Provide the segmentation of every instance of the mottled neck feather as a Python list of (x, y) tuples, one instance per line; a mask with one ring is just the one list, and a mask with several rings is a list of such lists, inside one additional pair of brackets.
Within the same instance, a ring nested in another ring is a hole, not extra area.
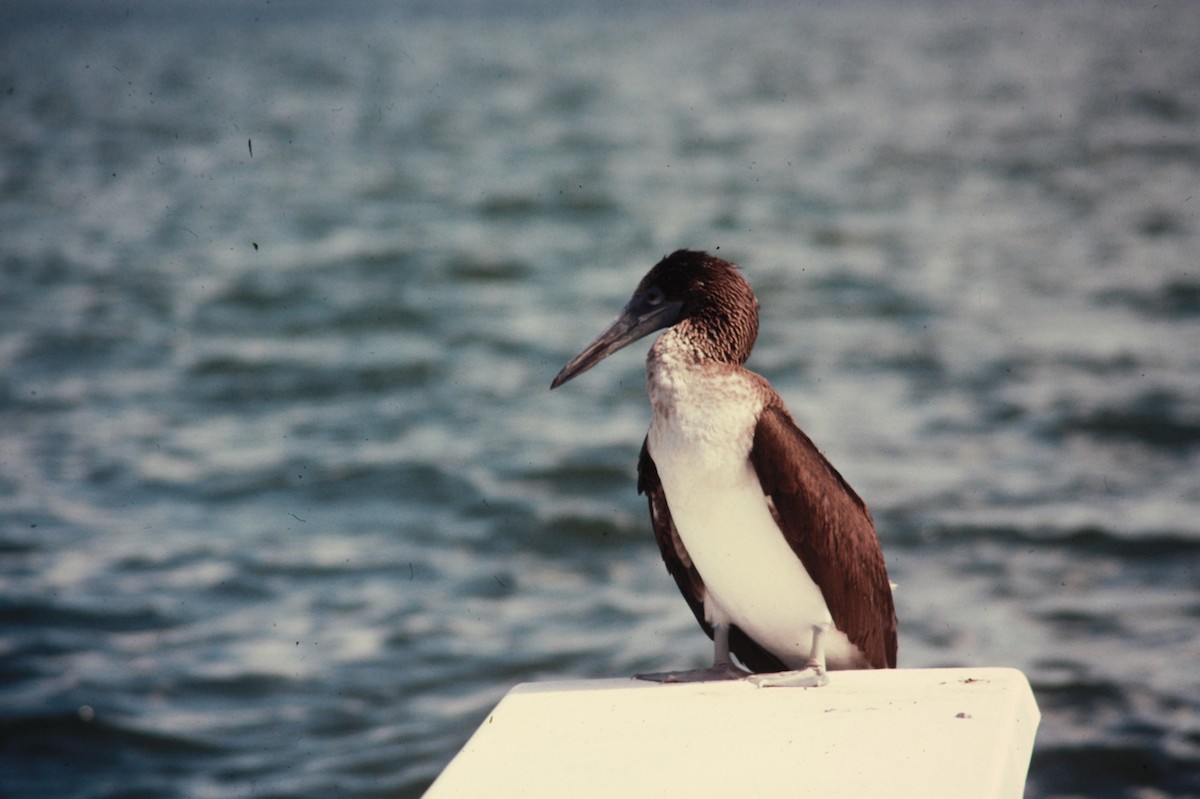
[(745, 281), (737, 273), (730, 272), (728, 279), (708, 284), (709, 299), (692, 313), (687, 321), (692, 329), (690, 333), (702, 339), (701, 347), (705, 355), (715, 361), (739, 365), (743, 365), (749, 357), (758, 333), (758, 304)]

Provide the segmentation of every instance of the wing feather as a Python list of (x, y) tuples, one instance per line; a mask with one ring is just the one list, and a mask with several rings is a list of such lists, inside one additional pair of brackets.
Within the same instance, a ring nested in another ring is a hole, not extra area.
[(765, 492), (773, 505), (784, 537), (824, 595), (835, 624), (864, 654), (867, 666), (875, 668), (895, 668), (897, 660), (896, 618), (889, 579), (871, 515), (862, 500), (796, 424), (779, 400), (765, 407), (757, 423), (750, 458)]

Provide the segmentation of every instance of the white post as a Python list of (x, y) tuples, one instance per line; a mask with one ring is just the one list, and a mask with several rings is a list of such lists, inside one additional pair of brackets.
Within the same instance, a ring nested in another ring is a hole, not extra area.
[(1017, 799), (1022, 795), (1039, 715), (1028, 681), (1019, 671), (1000, 668), (916, 669), (831, 672), (829, 685), (817, 688), (758, 688), (741, 681), (675, 685), (654, 684), (628, 679), (518, 684), (495, 708), (426, 794), (426, 799), (473, 797), (528, 799), (675, 797), (807, 797), (859, 799), (878, 797)]

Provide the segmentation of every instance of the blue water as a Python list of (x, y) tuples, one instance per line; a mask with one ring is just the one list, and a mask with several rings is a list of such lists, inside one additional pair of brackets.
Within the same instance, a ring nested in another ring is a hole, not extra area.
[(1200, 6), (1186, 2), (1057, 4), (863, 3), (722, 9), (696, 2), (664, 8), (377, 6), (131, 4), (15, 4), (0, 13), (0, 793), (7, 797), (417, 797), (507, 689), (519, 681), (611, 676), (704, 663), (710, 648), (659, 562), (633, 469), (648, 418), (638, 346), (551, 395), (551, 376), (616, 313), (646, 268), (676, 247), (707, 248), (742, 265), (764, 308), (753, 366), (774, 382), (802, 424), (873, 508), (897, 591), (901, 666), (1013, 665), (1029, 674), (1044, 715), (1027, 791), (1030, 797), (1200, 796)]

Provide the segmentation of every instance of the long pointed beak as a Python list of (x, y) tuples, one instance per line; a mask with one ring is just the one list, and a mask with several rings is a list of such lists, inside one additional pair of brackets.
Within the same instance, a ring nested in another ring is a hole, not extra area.
[(598, 337), (581, 352), (567, 363), (554, 379), (550, 387), (552, 390), (590, 369), (606, 357), (651, 333), (674, 324), (677, 320), (682, 302), (663, 302), (655, 306), (649, 306), (635, 298), (625, 308), (620, 316)]

